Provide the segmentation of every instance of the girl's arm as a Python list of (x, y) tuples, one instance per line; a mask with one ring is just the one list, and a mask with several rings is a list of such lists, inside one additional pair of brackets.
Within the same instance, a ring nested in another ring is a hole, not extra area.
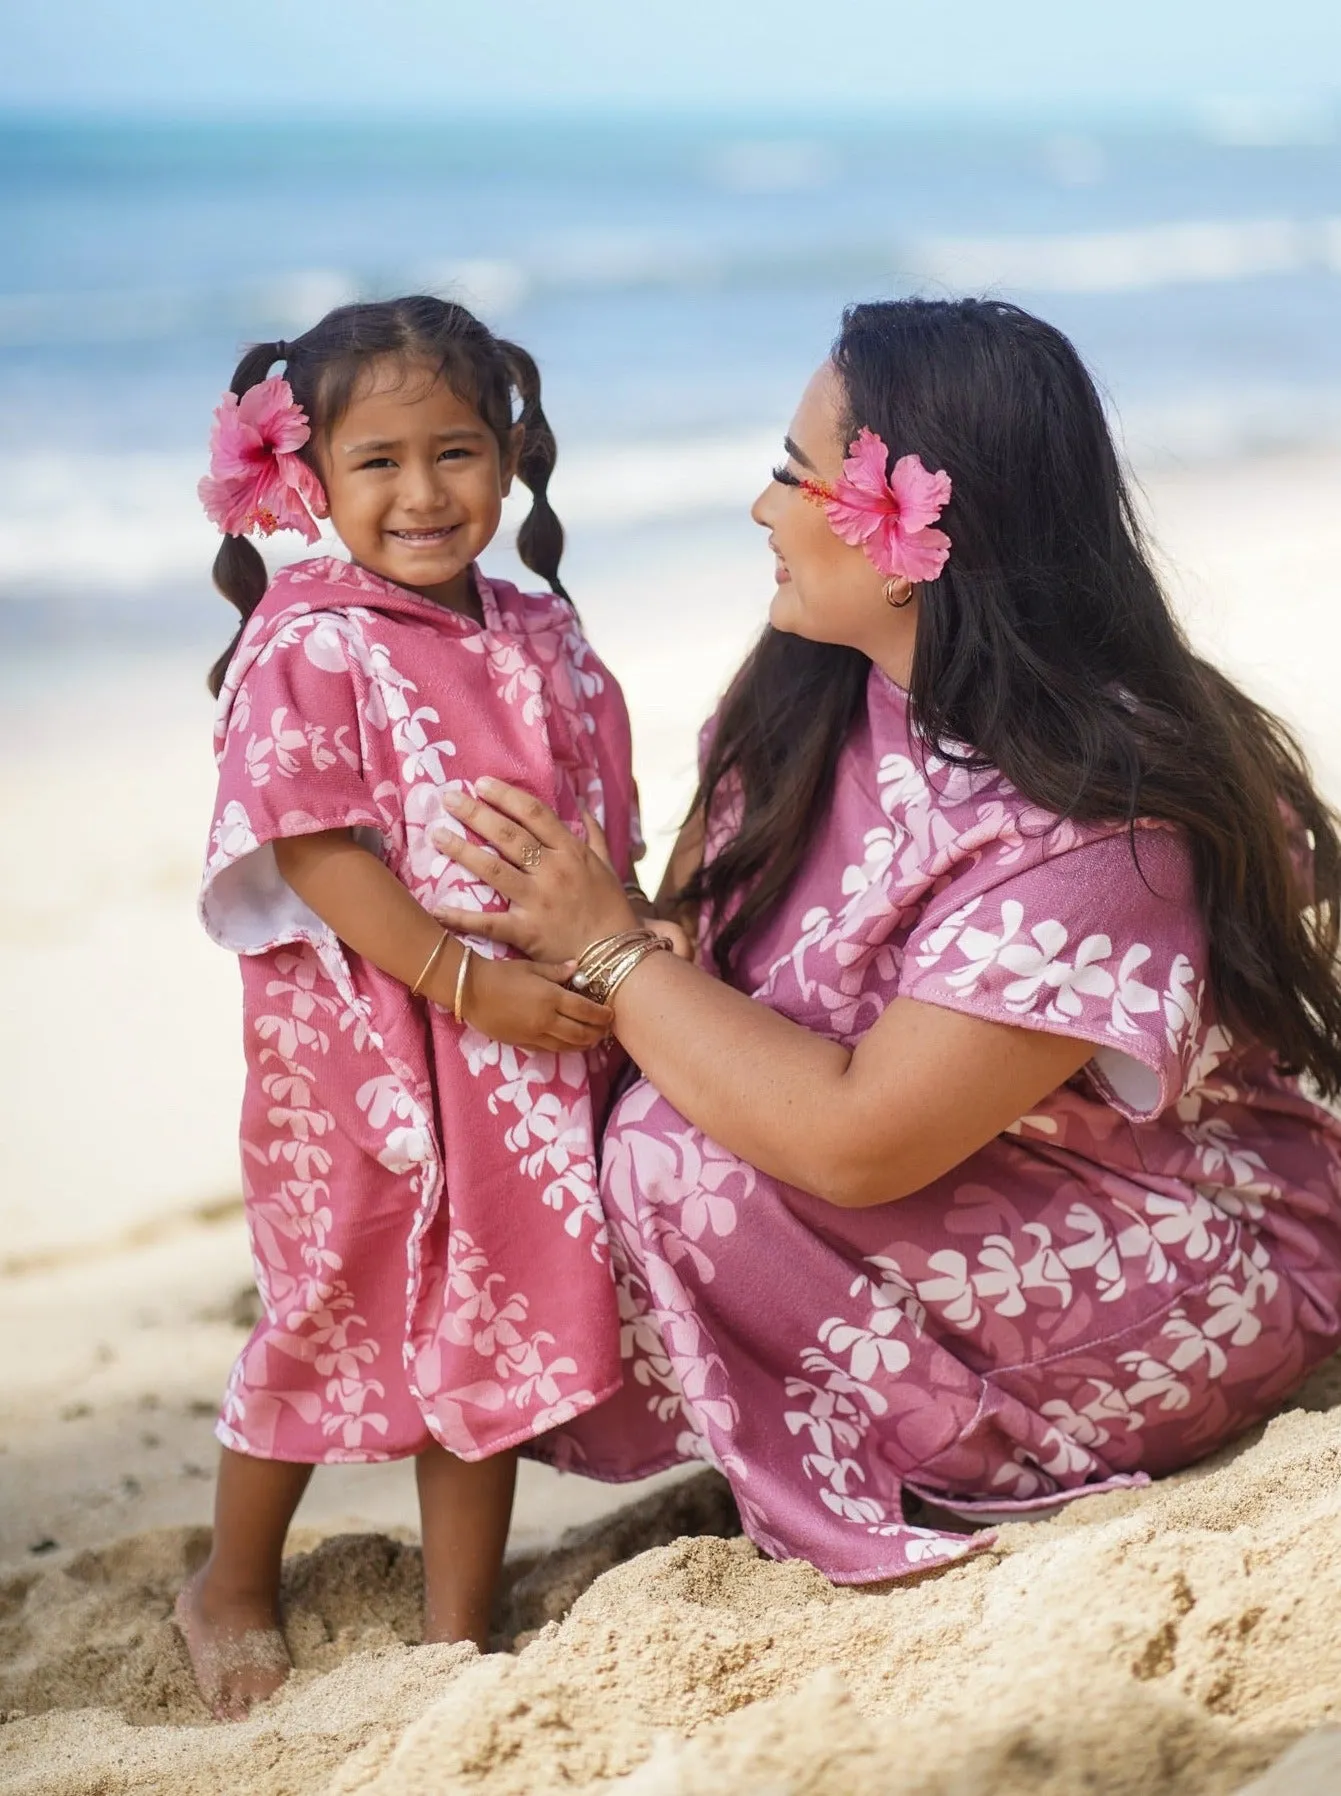
[(675, 904), (675, 896), (701, 865), (704, 849), (705, 827), (702, 813), (696, 810), (688, 818), (679, 831), (656, 896), (656, 906), (659, 914), (678, 923), (691, 940), (696, 939), (698, 919), (693, 909)]
[(675, 893), (693, 871), (702, 852), (703, 830), (696, 816), (690, 818), (680, 831), (655, 897), (649, 899), (633, 881), (624, 887), (632, 911), (639, 924), (664, 937), (680, 959), (693, 960), (697, 918), (693, 911), (673, 903)]
[[(651, 955), (623, 981), (614, 999), (615, 1034), (657, 1090), (703, 1132), (765, 1172), (841, 1207), (865, 1207), (907, 1196), (965, 1160), (1079, 1070), (1093, 1053), (1087, 1042), (998, 1024), (906, 999), (895, 1000), (854, 1050), (819, 1036), (670, 955)], [(636, 925), (626, 898), (595, 852), (576, 841), (542, 805), (512, 788), (487, 782), (498, 811), (469, 798), (452, 809), (499, 850), (481, 849), (445, 832), (443, 849), (510, 899), (512, 909), (471, 922), (530, 953), (575, 955), (595, 941)], [(544, 847), (535, 873), (523, 873), (511, 858), (531, 839)]]
[[(273, 846), (281, 877), (348, 947), (408, 987), (415, 983), (443, 933), (443, 927), (373, 853), (360, 846), (347, 828), (276, 839)], [(472, 1025), (499, 1041), (552, 1051), (589, 1048), (602, 1038), (611, 1024), (611, 1011), (563, 988), (572, 966), (471, 958), (463, 994), (463, 1014)], [(456, 941), (447, 941), (421, 991), (431, 1001), (451, 1011), (464, 948)], [(459, 926), (474, 934), (475, 917)]]

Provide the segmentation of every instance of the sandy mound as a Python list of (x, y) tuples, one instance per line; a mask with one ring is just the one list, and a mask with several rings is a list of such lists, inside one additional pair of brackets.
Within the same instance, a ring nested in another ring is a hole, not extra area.
[[(175, 1592), (208, 1552), (207, 1529), (160, 1529), (0, 1579), (0, 1790), (56, 1796), (90, 1793), (208, 1796), (291, 1796), (324, 1790), (335, 1767), (382, 1762), (411, 1722), (441, 1696), (449, 1679), (480, 1656), (471, 1647), (421, 1647), (422, 1564), (418, 1547), (375, 1534), (334, 1536), (292, 1554), (284, 1573), (285, 1631), (297, 1671), (282, 1695), (245, 1725), (216, 1727), (200, 1699), (170, 1615)], [(625, 1509), (609, 1520), (571, 1531), (556, 1550), (510, 1561), (500, 1597), (497, 1645), (510, 1652), (568, 1611), (584, 1590), (614, 1566), (657, 1545), (705, 1532), (734, 1536), (740, 1527), (724, 1481), (708, 1472)]]
[[(1147, 1491), (1096, 1498), (1047, 1523), (1003, 1529), (996, 1552), (895, 1587), (839, 1591), (805, 1565), (772, 1565), (738, 1537), (721, 1483), (709, 1473), (572, 1536), (550, 1556), (514, 1566), (499, 1624), (521, 1651), (481, 1658), (468, 1648), (415, 1649), (419, 1569), (416, 1549), (374, 1535), (334, 1538), (291, 1560), (286, 1581), (290, 1639), (300, 1671), (280, 1697), (242, 1726), (206, 1726), (166, 1615), (173, 1588), (205, 1546), (202, 1532), (163, 1531), (10, 1579), (0, 1598), (0, 1702), (27, 1713), (0, 1729), (0, 1788), (29, 1796), (232, 1796), (428, 1796), (443, 1791), (530, 1796), (616, 1787), (635, 1796), (1065, 1796), (1226, 1796), (1251, 1784), (1254, 1796), (1320, 1796), (1341, 1786), (1341, 1732), (1303, 1736), (1341, 1714), (1341, 1413), (1294, 1408), (1233, 1454)], [(1334, 1396), (1334, 1368), (1309, 1393), (1314, 1404)]]

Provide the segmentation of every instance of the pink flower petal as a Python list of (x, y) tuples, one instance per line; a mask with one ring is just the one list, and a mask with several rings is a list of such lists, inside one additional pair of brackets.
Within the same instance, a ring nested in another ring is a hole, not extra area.
[(282, 458), (286, 468), (286, 478), (299, 494), (305, 504), (316, 518), (326, 518), (329, 514), (329, 505), (323, 484), (310, 466), (296, 455)]
[(208, 517), (224, 534), (244, 534), (246, 529), (245, 519), (254, 506), (256, 483), (254, 479), (242, 480), (232, 476), (222, 478), (207, 474), (198, 484), (198, 495)]
[(944, 469), (930, 474), (916, 453), (899, 458), (889, 478), (889, 487), (896, 502), (901, 525), (905, 531), (914, 532), (936, 522), (951, 496), (951, 479)]
[(282, 377), (272, 377), (248, 389), (238, 403), (238, 415), (241, 422), (256, 432), (259, 438), (275, 452), (290, 453), (302, 447), (311, 435), (307, 416), (296, 404), (289, 383)]
[(862, 427), (849, 449), (849, 455), (843, 464), (843, 483), (883, 509), (889, 503), (890, 489), (886, 474), (888, 451), (881, 438), (867, 427)]
[(873, 504), (853, 502), (847, 495), (844, 482), (839, 482), (834, 496), (826, 501), (824, 507), (826, 517), (831, 527), (841, 540), (853, 546), (861, 546), (877, 533), (890, 514)]
[(901, 546), (902, 576), (914, 583), (938, 579), (949, 556), (952, 540), (939, 529), (926, 527), (903, 536)]

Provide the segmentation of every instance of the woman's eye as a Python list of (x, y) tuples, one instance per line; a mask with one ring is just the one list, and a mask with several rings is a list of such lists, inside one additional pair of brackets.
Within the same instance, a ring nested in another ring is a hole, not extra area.
[(803, 483), (783, 465), (777, 465), (772, 470), (772, 479), (783, 486), (798, 487)]

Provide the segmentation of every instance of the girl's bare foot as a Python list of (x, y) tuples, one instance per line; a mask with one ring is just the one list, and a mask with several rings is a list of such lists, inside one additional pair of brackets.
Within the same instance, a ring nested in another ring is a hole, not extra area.
[(222, 1599), (209, 1592), (204, 1567), (181, 1590), (174, 1608), (174, 1621), (182, 1636), (200, 1692), (216, 1720), (243, 1720), (254, 1705), (272, 1696), (287, 1679), (293, 1665), (272, 1603), (260, 1598), (231, 1595)]

